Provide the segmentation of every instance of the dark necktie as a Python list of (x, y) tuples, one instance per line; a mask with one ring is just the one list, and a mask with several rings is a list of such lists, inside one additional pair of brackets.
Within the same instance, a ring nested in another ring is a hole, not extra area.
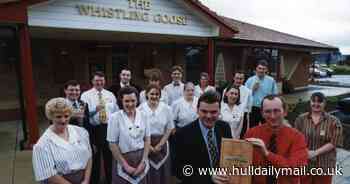
[(78, 109), (78, 105), (76, 101), (74, 101), (73, 105), (74, 109)]
[(218, 166), (218, 154), (217, 149), (214, 142), (213, 135), (213, 131), (211, 130), (209, 130), (207, 135), (207, 139), (208, 147), (210, 155), (211, 161), (211, 166), (214, 168)]
[[(271, 153), (277, 153), (276, 137), (276, 135), (274, 132), (271, 136), (269, 144), (268, 149)], [(267, 184), (276, 184), (277, 182), (277, 180), (275, 176), (273, 175), (269, 175), (269, 177), (268, 175), (266, 179)]]

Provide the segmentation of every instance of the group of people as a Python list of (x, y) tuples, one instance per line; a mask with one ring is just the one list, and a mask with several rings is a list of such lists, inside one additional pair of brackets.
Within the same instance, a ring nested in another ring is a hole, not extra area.
[[(103, 175), (106, 183), (118, 184), (139, 183), (163, 184), (172, 183), (171, 177), (175, 175), (179, 182), (184, 184), (197, 183), (228, 183), (230, 177), (225, 175), (201, 176), (197, 168), (219, 168), (222, 138), (244, 139), (254, 145), (253, 165), (257, 166), (292, 167), (310, 166), (308, 167), (335, 168), (335, 147), (342, 144), (342, 125), (335, 117), (325, 112), (326, 99), (322, 93), (316, 93), (311, 96), (310, 111), (299, 116), (294, 124), (294, 128), (284, 120), (287, 112), (286, 105), (282, 98), (277, 95), (277, 86), (275, 80), (267, 74), (268, 64), (264, 59), (257, 62), (256, 74), (245, 81), (245, 73), (241, 71), (234, 72), (233, 81), (224, 88), (221, 95), (215, 87), (209, 85), (209, 74), (201, 73), (198, 85), (188, 82), (182, 83), (183, 71), (180, 66), (172, 67), (171, 75), (172, 81), (162, 88), (162, 78), (160, 70), (152, 70), (148, 77), (148, 84), (144, 90), (131, 83), (131, 70), (123, 69), (120, 74), (120, 82), (105, 90), (105, 75), (99, 71), (93, 75), (91, 89), (81, 93), (79, 83), (73, 80), (66, 83), (64, 87), (65, 97), (53, 98), (46, 103), (45, 110), (50, 125), (33, 148), (33, 164), (35, 179), (41, 183), (78, 184), (99, 184)], [(260, 184), (280, 183), (284, 184), (291, 183), (331, 183), (332, 176), (281, 176), (277, 178), (273, 176), (253, 176), (253, 183)], [(192, 176), (184, 175), (183, 170), (189, 164), (194, 170)]]

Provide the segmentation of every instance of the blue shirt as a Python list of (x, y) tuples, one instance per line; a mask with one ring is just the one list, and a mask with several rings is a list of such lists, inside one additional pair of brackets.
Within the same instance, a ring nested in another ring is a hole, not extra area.
[[(217, 144), (216, 135), (214, 129), (214, 127), (210, 129), (206, 128), (199, 119), (199, 123), (202, 135), (204, 140), (207, 147), (207, 151), (209, 156), (210, 161), (210, 165), (212, 162), (212, 157), (211, 159), (208, 145), (207, 135), (209, 131), (213, 131), (213, 139), (217, 152), (218, 155), (218, 148)], [(220, 157), (220, 155), (217, 156)]]
[[(262, 78), (257, 77), (256, 75), (251, 77), (246, 81), (245, 85), (246, 87), (252, 90), (253, 106), (256, 107), (261, 107), (261, 103), (264, 97), (269, 95), (276, 94), (278, 93), (276, 81), (271, 77), (266, 75)], [(258, 89), (254, 91), (253, 88), (253, 87), (256, 82), (259, 82), (259, 87)]]

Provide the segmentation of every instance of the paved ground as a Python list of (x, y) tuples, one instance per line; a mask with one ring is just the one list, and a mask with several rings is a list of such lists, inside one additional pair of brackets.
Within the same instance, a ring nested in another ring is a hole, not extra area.
[(284, 96), (287, 102), (293, 102), (308, 101), (313, 93), (316, 92), (321, 92), (325, 94), (327, 96), (336, 96), (344, 94), (350, 93), (350, 88), (346, 87), (335, 87), (323, 86), (313, 85), (309, 85), (307, 88), (303, 89), (302, 89), (291, 94), (285, 95)]
[(350, 75), (335, 75), (329, 78), (322, 78), (316, 79), (316, 81), (329, 82), (333, 82), (344, 85), (349, 85), (350, 87)]

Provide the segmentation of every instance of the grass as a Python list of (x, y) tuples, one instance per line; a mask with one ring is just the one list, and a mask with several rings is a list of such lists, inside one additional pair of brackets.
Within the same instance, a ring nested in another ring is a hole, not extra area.
[(330, 68), (332, 68), (334, 71), (334, 75), (350, 75), (350, 66), (348, 65), (331, 65)]

